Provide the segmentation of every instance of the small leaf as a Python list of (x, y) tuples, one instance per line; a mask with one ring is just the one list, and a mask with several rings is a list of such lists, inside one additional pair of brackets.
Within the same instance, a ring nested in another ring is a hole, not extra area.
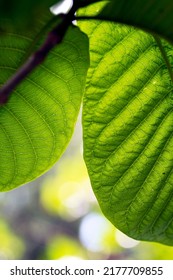
[[(79, 110), (85, 85), (86, 75), (89, 62), (88, 53), (88, 41), (87, 36), (80, 31), (78, 27), (70, 27), (62, 43), (51, 51), (44, 63), (40, 66), (20, 84), (12, 94), (8, 103), (4, 106), (0, 107), (0, 153), (1, 157), (0, 162), (0, 191), (7, 191), (34, 179), (46, 171), (56, 162), (63, 152), (67, 145), (71, 137)], [(15, 72), (30, 50), (34, 39), (38, 34), (34, 30), (23, 33), (10, 33), (6, 36), (1, 36), (0, 47), (0, 84), (2, 84)], [(37, 25), (38, 31), (43, 26), (43, 22)]]
[[(131, 237), (137, 239), (159, 242), (173, 246), (173, 136), (173, 108), (172, 95), (173, 89), (170, 74), (164, 59), (154, 38), (146, 33), (129, 27), (118, 24), (94, 21), (90, 22), (80, 22), (81, 29), (88, 34), (90, 41), (90, 48), (91, 64), (88, 74), (86, 93), (84, 99), (83, 115), (84, 135), (84, 155), (93, 189), (104, 214), (116, 227)], [(169, 61), (173, 64), (173, 48), (163, 41), (163, 47)], [(94, 12), (91, 7), (89, 12)]]

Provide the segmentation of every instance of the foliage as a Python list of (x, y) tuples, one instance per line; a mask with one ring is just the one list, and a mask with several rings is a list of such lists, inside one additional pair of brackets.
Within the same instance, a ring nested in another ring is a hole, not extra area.
[[(72, 178), (72, 173), (68, 179), (66, 175), (74, 162), (76, 166), (82, 164), (82, 153), (79, 157), (80, 138), (78, 137), (80, 128), (79, 124), (77, 129), (67, 151), (65, 153), (53, 168), (43, 176), (21, 188), (18, 188), (10, 192), (0, 192), (1, 229), (0, 250), (0, 259), (25, 259), (29, 260), (42, 259), (83, 259), (87, 260), (114, 259), (143, 259), (147, 260), (156, 259), (164, 260), (173, 259), (173, 247), (163, 245), (150, 242), (139, 242), (135, 244), (133, 240), (125, 236), (106, 220), (100, 211), (96, 200), (91, 191), (91, 187), (89, 183), (85, 188), (85, 201), (83, 201), (85, 212), (81, 211), (80, 216), (74, 215), (72, 220), (72, 214), (74, 214), (74, 200), (76, 197), (76, 212), (80, 212), (81, 206), (78, 200), (84, 187), (82, 184), (81, 189), (73, 189), (73, 194), (70, 187), (62, 189), (59, 183), (59, 175), (64, 185), (70, 185)], [(48, 209), (48, 203), (53, 204), (58, 194), (60, 199), (59, 187), (63, 198), (63, 191), (66, 195), (66, 199), (73, 200), (72, 204), (64, 203), (64, 215), (59, 210), (59, 205), (54, 205), (54, 213)], [(88, 180), (85, 173), (81, 174), (76, 172), (73, 178), (73, 185), (83, 181)], [(45, 189), (49, 201), (41, 199), (45, 194)], [(66, 169), (67, 173), (61, 173), (62, 168)], [(21, 250), (21, 240), (23, 245), (23, 250)], [(20, 243), (15, 240), (16, 235)], [(94, 227), (90, 225), (93, 220)], [(6, 225), (2, 227), (2, 221)], [(71, 206), (71, 212), (68, 210)], [(7, 231), (7, 223), (8, 225), (8, 233)]]
[[(130, 27), (117, 25), (111, 23), (99, 22), (90, 23), (86, 22), (80, 26), (89, 35), (90, 45), (91, 64), (88, 74), (86, 93), (84, 99), (83, 117), (84, 133), (84, 154), (89, 173), (94, 190), (104, 214), (120, 229), (134, 238), (138, 239), (159, 241), (168, 244), (172, 244), (172, 230), (171, 223), (173, 206), (171, 201), (172, 187), (171, 182), (172, 160), (172, 141), (171, 137), (172, 131), (172, 111), (171, 92), (172, 86), (165, 61), (155, 40), (149, 35)], [(163, 44), (168, 56), (171, 56), (172, 47), (165, 43)]]
[(35, 22), (38, 18), (38, 14), (40, 16), (39, 17), (46, 12), (47, 12), (48, 8), (55, 3), (59, 1), (57, 0), (24, 0), (26, 1), (21, 0), (13, 1), (15, 0), (11, 0), (5, 1), (7, 0), (1, 0), (0, 3), (0, 18), (3, 23), (2, 29), (6, 29), (6, 26), (3, 26), (5, 25), (10, 26), (12, 29), (13, 25), (16, 25), (18, 29), (19, 28), (29, 28), (29, 26), (34, 26)]
[[(173, 49), (171, 44), (172, 40), (172, 1), (153, 1), (148, 1), (144, 3), (137, 1), (102, 1), (76, 0), (68, 14), (58, 23), (56, 18), (56, 27), (47, 39), (47, 50), (51, 50), (46, 60), (35, 70), (20, 83), (16, 83), (16, 88), (8, 101), (0, 110), (1, 145), (0, 186), (2, 191), (10, 190), (37, 177), (50, 168), (59, 158), (66, 147), (71, 137), (84, 93), (83, 114), (84, 156), (93, 188), (101, 208), (106, 217), (119, 229), (130, 236), (136, 239), (160, 242), (169, 245), (173, 245), (173, 207), (172, 196), (173, 190), (172, 183), (173, 179), (172, 170), (173, 163), (172, 148), (173, 144), (172, 135), (172, 123), (173, 119), (172, 110), (172, 84), (173, 80), (172, 67), (172, 59)], [(38, 45), (41, 46), (50, 22), (44, 13), (43, 19), (36, 20), (34, 30), (24, 31), (19, 31), (16, 24), (15, 31), (6, 30), (1, 37), (0, 46), (1, 75), (0, 84), (5, 84), (11, 75), (17, 73), (19, 67)], [(77, 17), (79, 27), (74, 27), (71, 22), (74, 18), (74, 13), (81, 7), (85, 7), (78, 11)], [(52, 50), (51, 44), (53, 39), (58, 39), (59, 44)], [(88, 52), (90, 52), (90, 67), (87, 73), (89, 63)], [(86, 92), (83, 92), (87, 75)], [(148, 34), (134, 27), (149, 31)], [(64, 37), (68, 24), (69, 28)], [(32, 11), (37, 8), (32, 6)], [(89, 37), (90, 49), (88, 45)]]
[[(54, 48), (45, 62), (20, 84), (7, 104), (1, 108), (0, 112), (1, 126), (1, 132), (0, 137), (1, 147), (0, 182), (1, 190), (9, 190), (13, 188), (37, 177), (51, 167), (62, 154), (71, 137), (79, 110), (85, 83), (86, 72), (88, 67), (88, 53), (87, 48), (88, 44), (86, 35), (81, 32), (78, 27), (71, 27), (67, 33), (62, 44), (58, 47)], [(10, 33), (2, 37), (0, 43), (1, 53), (0, 51), (1, 71), (0, 84), (4, 83), (12, 73), (14, 73), (25, 58), (27, 52), (31, 52), (30, 48), (34, 38), (36, 37), (37, 30), (47, 23), (47, 19), (46, 21), (37, 24), (36, 32), (34, 29), (32, 34), (22, 33)]]
[(173, 41), (173, 20), (172, 16), (173, 10), (173, 5), (171, 0), (153, 0), (155, 1), (148, 0), (144, 1), (146, 2), (135, 0), (114, 0), (107, 4), (104, 8), (99, 15), (100, 18), (107, 20), (111, 20), (116, 22), (120, 22), (140, 28), (141, 28), (150, 32), (159, 34), (168, 40), (172, 43)]

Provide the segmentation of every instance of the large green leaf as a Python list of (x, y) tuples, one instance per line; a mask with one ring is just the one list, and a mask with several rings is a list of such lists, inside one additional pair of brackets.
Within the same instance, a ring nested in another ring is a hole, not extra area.
[[(115, 226), (128, 235), (136, 239), (155, 241), (173, 246), (173, 136), (173, 91), (171, 79), (164, 59), (156, 42), (153, 37), (141, 31), (125, 26), (112, 23), (94, 22), (81, 22), (80, 27), (88, 34), (90, 41), (91, 65), (88, 74), (87, 87), (84, 102), (83, 114), (84, 136), (84, 155), (94, 191), (104, 214)], [(173, 48), (163, 41), (163, 50), (172, 63)]]
[(121, 22), (126, 24), (135, 26), (144, 29), (148, 30), (150, 32), (159, 34), (164, 37), (172, 43), (173, 43), (173, 0), (147, 0), (143, 1), (135, 0), (111, 0), (104, 8), (102, 12), (100, 13), (99, 17), (103, 19), (110, 20), (117, 22)]
[[(9, 190), (34, 179), (50, 168), (57, 160), (63, 152), (71, 137), (81, 102), (82, 96), (84, 90), (87, 70), (89, 62), (88, 55), (88, 41), (87, 36), (80, 31), (78, 27), (71, 27), (67, 33), (62, 43), (51, 51), (45, 62), (41, 65), (20, 84), (12, 94), (8, 103), (4, 106), (0, 107), (0, 190), (3, 191)], [(0, 42), (0, 85), (4, 83), (16, 70), (30, 51), (30, 48), (37, 33), (36, 31), (25, 33), (10, 33), (6, 36), (2, 36)], [(43, 24), (43, 22), (35, 29), (40, 29)]]
[[(17, 25), (18, 27), (22, 27), (26, 25), (34, 26), (33, 25), (33, 20), (35, 24), (35, 20), (48, 10), (50, 6), (62, 0), (7, 0), (9, 1), (4, 0), (0, 0), (0, 19), (11, 20), (11, 26)], [(3, 25), (1, 23), (1, 28), (3, 28), (5, 23), (5, 21)], [(8, 26), (10, 23), (9, 21)]]

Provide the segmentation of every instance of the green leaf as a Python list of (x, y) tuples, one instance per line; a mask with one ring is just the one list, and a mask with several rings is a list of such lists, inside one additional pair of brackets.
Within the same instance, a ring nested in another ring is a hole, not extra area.
[(0, 18), (2, 22), (3, 20), (3, 24), (0, 25), (2, 29), (10, 27), (16, 26), (22, 28), (28, 26), (33, 28), (34, 24), (35, 24), (37, 19), (42, 16), (45, 12), (47, 12), (50, 7), (50, 6), (62, 0), (11, 0), (5, 1), (7, 0), (1, 0), (0, 3)]
[(173, 0), (148, 0), (144, 1), (134, 0), (114, 0), (109, 2), (98, 16), (100, 18), (117, 22), (123, 23), (141, 28), (150, 32), (159, 34), (172, 43), (173, 43)]
[[(104, 214), (116, 227), (131, 237), (136, 239), (160, 242), (169, 245), (173, 245), (173, 130), (173, 89), (170, 74), (164, 59), (154, 38), (146, 33), (129, 27), (117, 24), (93, 21), (80, 23), (81, 29), (89, 35), (90, 44), (91, 65), (88, 74), (86, 94), (84, 100), (83, 114), (84, 136), (84, 155), (93, 189)], [(173, 48), (163, 41), (163, 48), (169, 62), (173, 64)]]
[[(56, 162), (63, 152), (67, 145), (71, 137), (79, 110), (85, 85), (86, 75), (89, 62), (88, 55), (88, 38), (76, 27), (70, 27), (62, 43), (51, 51), (44, 63), (40, 66), (20, 84), (12, 94), (8, 103), (0, 108), (0, 191), (7, 191), (34, 179), (46, 171)], [(4, 83), (16, 70), (28, 53), (35, 37), (37, 36), (37, 32), (33, 30), (33, 33), (10, 33), (6, 36), (2, 36), (0, 42), (0, 85)], [(36, 26), (38, 30), (42, 27), (43, 23)]]

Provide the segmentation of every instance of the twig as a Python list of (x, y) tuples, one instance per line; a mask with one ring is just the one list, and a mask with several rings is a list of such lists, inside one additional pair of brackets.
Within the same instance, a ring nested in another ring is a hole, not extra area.
[(0, 89), (0, 104), (4, 104), (7, 102), (10, 95), (13, 90), (25, 79), (28, 74), (32, 72), (35, 68), (43, 62), (51, 50), (57, 45), (61, 43), (67, 30), (74, 18), (74, 15), (78, 7), (74, 4), (70, 10), (67, 14), (62, 14), (62, 20), (48, 35), (45, 41), (41, 47), (34, 53), (28, 58), (28, 59), (17, 71)]

